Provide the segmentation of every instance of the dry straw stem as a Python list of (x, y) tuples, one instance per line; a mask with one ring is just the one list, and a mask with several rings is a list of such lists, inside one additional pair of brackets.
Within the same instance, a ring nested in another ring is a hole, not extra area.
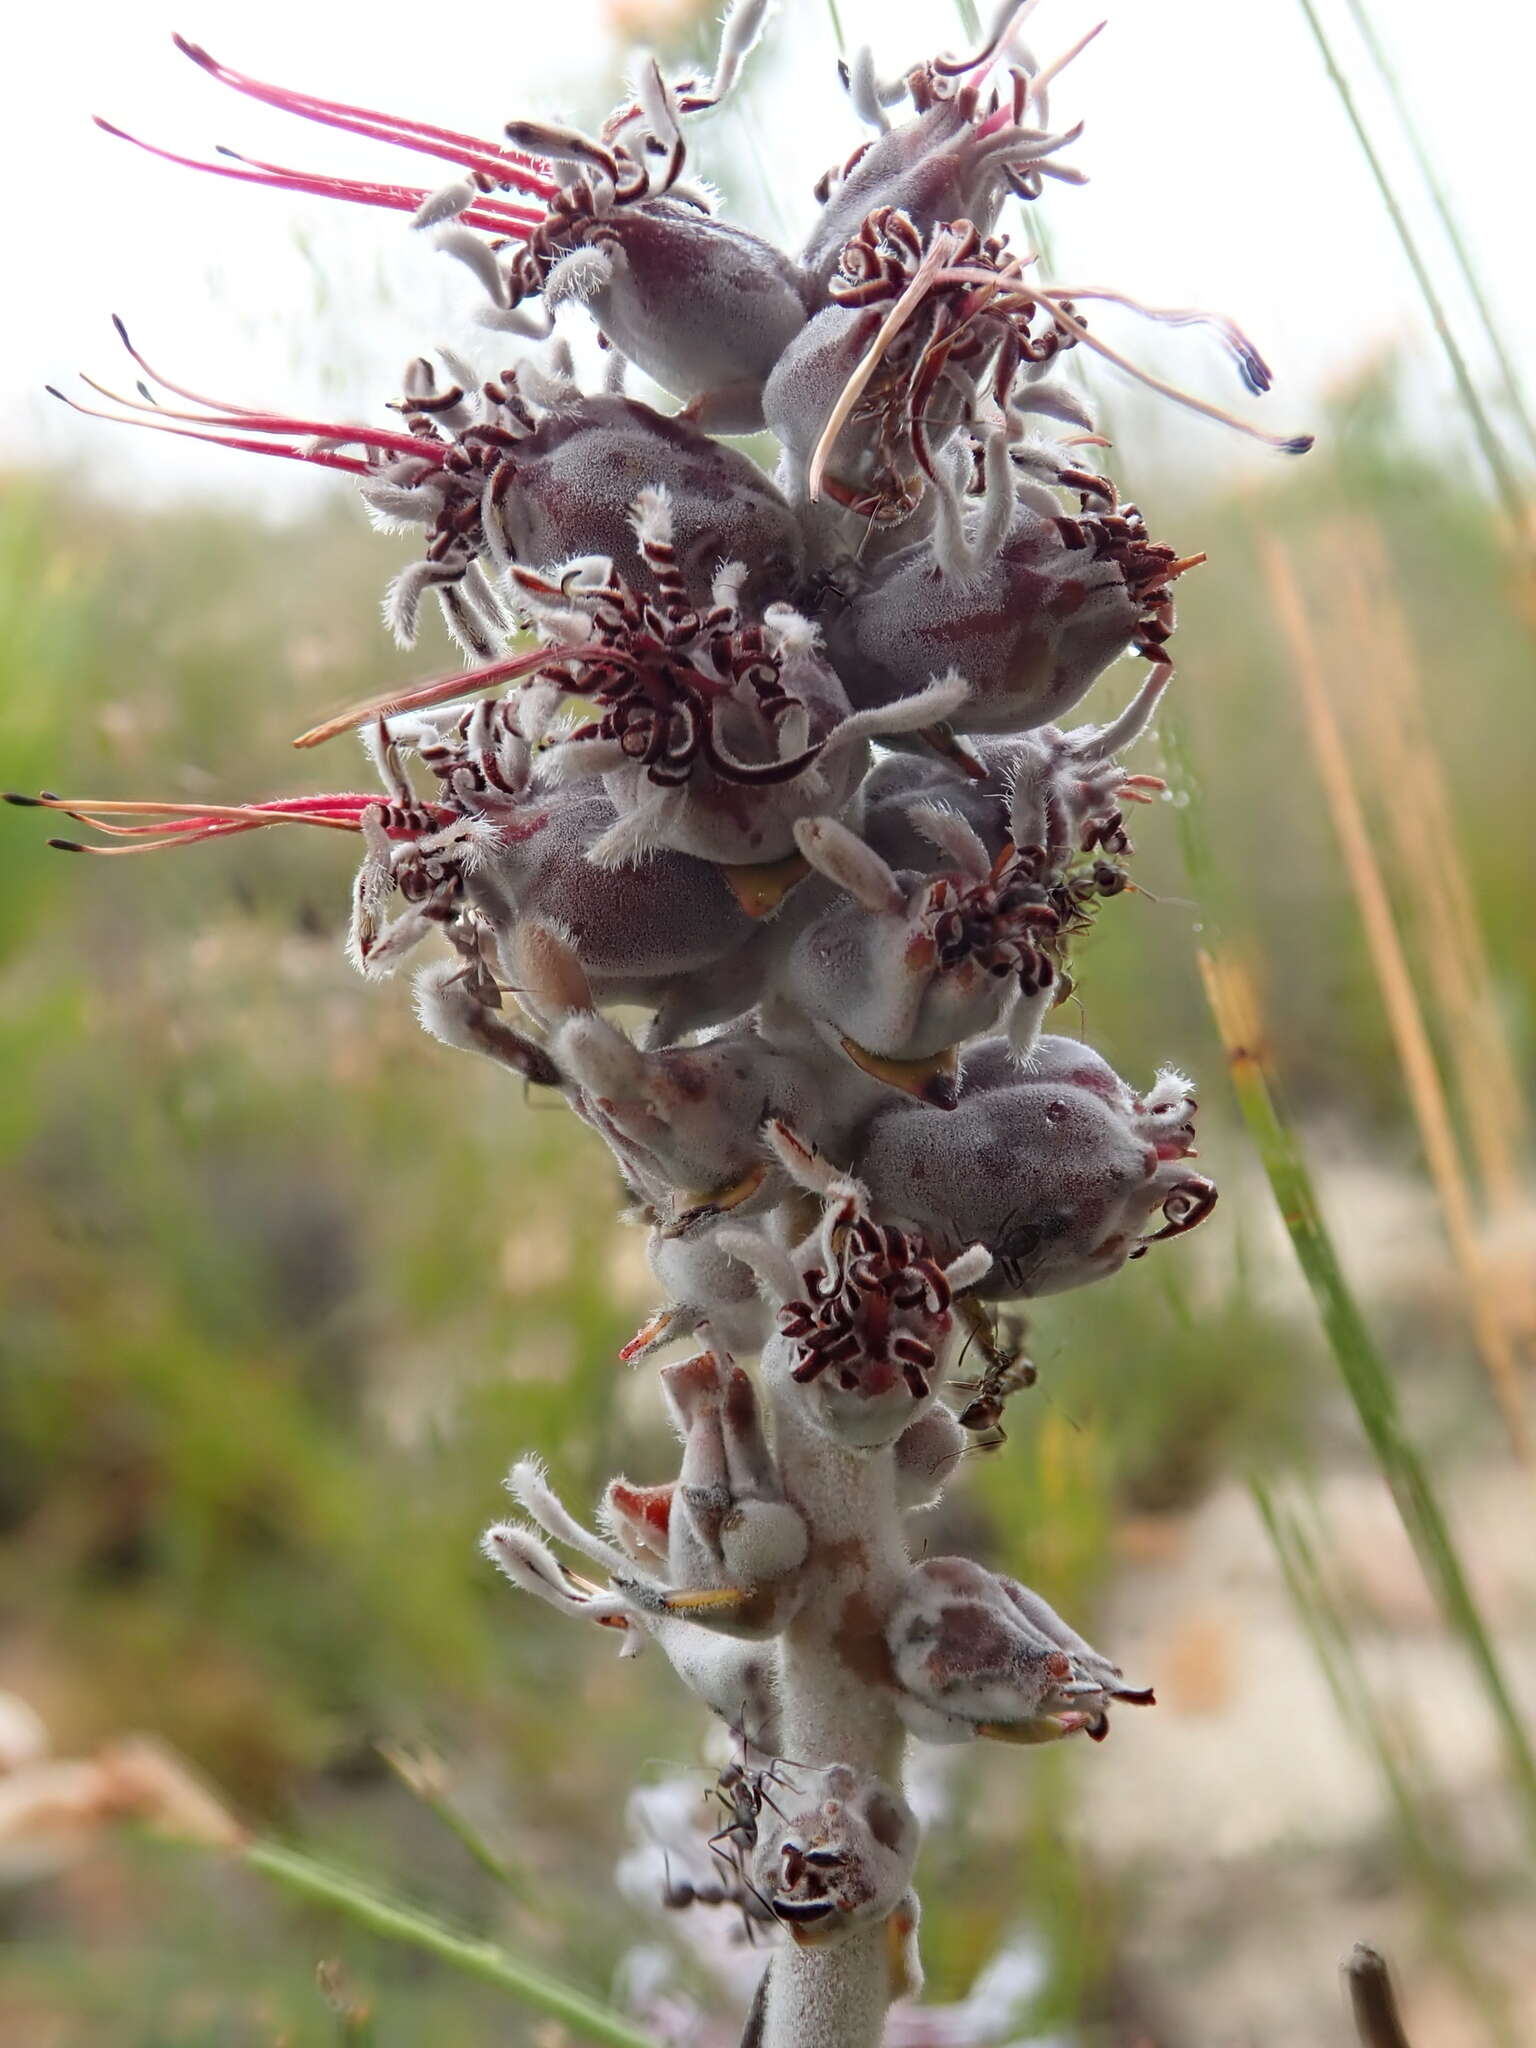
[[(1334, 566), (1351, 646), (1335, 674), (1351, 686), (1336, 692), (1356, 740), (1352, 753), (1392, 845), (1394, 871), (1404, 879), (1401, 907), (1439, 1027), (1440, 1044), (1451, 1068), (1469, 1150), (1489, 1216), (1515, 1236), (1526, 1222), (1524, 1159), (1530, 1132), (1522, 1081), (1506, 1031), (1478, 906), (1468, 877), (1438, 751), (1434, 745), (1412, 635), (1395, 591), (1386, 542), (1373, 520), (1343, 520), (1320, 536), (1318, 559)], [(1495, 1298), (1526, 1336), (1536, 1334), (1536, 1273), (1522, 1260), (1507, 1273)]]
[(1506, 1328), (1495, 1307), (1493, 1279), (1479, 1236), (1477, 1221), (1448, 1100), (1337, 720), (1317, 645), (1288, 552), (1278, 540), (1266, 535), (1259, 544), (1263, 574), (1288, 646), (1306, 727), (1356, 902), (1456, 1263), (1462, 1279), (1477, 1347), (1489, 1374), (1516, 1456), (1530, 1464), (1533, 1450), (1517, 1360)]
[(1218, 934), (1219, 871), (1207, 842), (1198, 779), (1180, 720), (1165, 716), (1161, 730), (1170, 784), (1183, 801), (1176, 814), (1187, 867), (1201, 905), (1207, 945), (1198, 958), (1217, 1030), (1226, 1050), (1234, 1093), (1268, 1179), (1337, 1365), (1377, 1463), (1449, 1628), (1470, 1657), (1502, 1737), (1510, 1777), (1532, 1840), (1536, 1842), (1536, 1755), (1469, 1583), (1423, 1459), (1403, 1428), (1396, 1390), (1346, 1278), (1322, 1212), (1298, 1136), (1272, 1091), (1264, 1053), (1260, 1012), (1251, 979), (1228, 952)]
[(1408, 262), (1449, 365), (1460, 398), (1514, 534), (1530, 541), (1529, 510), (1525, 492), (1479, 393), (1428, 266), (1361, 113), (1353, 91), (1312, 0), (1298, 0)]

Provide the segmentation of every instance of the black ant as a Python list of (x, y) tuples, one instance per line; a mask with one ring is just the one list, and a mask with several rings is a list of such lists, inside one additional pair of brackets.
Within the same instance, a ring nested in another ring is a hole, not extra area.
[(794, 1790), (791, 1782), (782, 1772), (779, 1760), (772, 1760), (765, 1768), (748, 1769), (744, 1760), (727, 1763), (709, 1795), (718, 1801), (729, 1817), (725, 1825), (709, 1838), (709, 1847), (725, 1861), (742, 1863), (757, 1847), (759, 1817), (765, 1805), (782, 1819), (786, 1817), (766, 1787), (774, 1783)]
[(1022, 1350), (1028, 1329), (1022, 1317), (1000, 1316), (994, 1324), (979, 1303), (970, 1302), (972, 1337), (983, 1354), (983, 1372), (974, 1379), (952, 1381), (956, 1390), (974, 1396), (956, 1417), (963, 1428), (979, 1435), (973, 1449), (990, 1451), (1001, 1447), (1008, 1439), (1001, 1422), (1005, 1404), (1012, 1395), (1037, 1383), (1038, 1369)]

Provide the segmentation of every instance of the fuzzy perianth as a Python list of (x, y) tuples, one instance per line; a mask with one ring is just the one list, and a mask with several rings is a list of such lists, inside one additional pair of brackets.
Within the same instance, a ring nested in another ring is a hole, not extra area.
[[(1080, 43), (1042, 66), (1019, 38), (1035, 0), (1004, 0), (978, 47), (881, 80), (867, 51), (845, 67), (851, 118), (792, 250), (726, 221), (689, 164), (689, 121), (729, 93), (763, 28), (768, 0), (733, 0), (712, 72), (671, 77), (649, 57), (596, 135), (519, 111), (489, 139), (259, 81), (181, 40), (182, 54), (235, 94), (436, 163), (436, 185), (383, 184), (226, 156), (191, 167), (240, 182), (405, 213), (463, 268), (501, 368), (447, 350), (409, 363), (385, 423), (316, 419), (205, 396), (159, 371), (117, 324), (143, 394), (107, 416), (348, 476), (379, 526), (419, 530), (423, 551), (388, 587), (386, 625), (410, 645), (429, 597), (474, 665), (321, 718), (301, 747), (356, 729), (381, 788), (256, 802), (12, 800), (64, 812), (96, 835), (54, 844), (103, 856), (173, 849), (289, 825), (352, 833), (360, 847), (347, 950), (364, 976), (385, 981), (423, 941), (440, 949), (413, 990), (427, 1032), (561, 1098), (606, 1143), (647, 1240), (659, 1301), (620, 1357), (633, 1368), (678, 1339), (695, 1347), (658, 1374), (681, 1448), (673, 1476), (612, 1480), (589, 1527), (524, 1457), (508, 1482), (523, 1517), (488, 1531), (485, 1553), (516, 1587), (634, 1652), (652, 1644), (733, 1738), (706, 1887), (779, 1941), (747, 2029), (756, 2048), (875, 2048), (892, 1999), (917, 1993), (916, 1824), (901, 1783), (908, 1742), (1102, 1740), (1113, 1703), (1152, 1703), (1034, 1592), (911, 1531), (957, 1469), (968, 1434), (1000, 1446), (1006, 1403), (1035, 1379), (1010, 1304), (1100, 1281), (1201, 1222), (1216, 1188), (1195, 1170), (1192, 1087), (1168, 1066), (1141, 1092), (1080, 1041), (1046, 1029), (1074, 987), (1076, 943), (1096, 917), (1136, 915), (1127, 817), (1163, 785), (1122, 765), (1169, 687), (1176, 584), (1204, 558), (1152, 538), (1145, 515), (1091, 464), (1102, 438), (1062, 359), (1103, 356), (1173, 402), (1293, 453), (1308, 439), (1261, 430), (1144, 372), (1097, 328), (1133, 316), (1213, 332), (1251, 396), (1269, 388), (1268, 366), (1229, 319), (1050, 281), (1004, 211), (1083, 177), (1049, 102)], [(1147, 662), (1105, 726), (1063, 723), (1121, 657)], [(717, 435), (775, 437), (774, 475)], [(602, 350), (571, 348), (570, 324), (597, 330)]]

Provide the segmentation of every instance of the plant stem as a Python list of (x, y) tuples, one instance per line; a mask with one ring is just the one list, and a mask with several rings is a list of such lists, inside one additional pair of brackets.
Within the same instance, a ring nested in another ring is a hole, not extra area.
[[(775, 1450), (787, 1497), (805, 1519), (809, 1535), (803, 1598), (781, 1638), (782, 1736), (787, 1768), (844, 1763), (875, 1774), (899, 1793), (906, 1738), (890, 1687), (872, 1677), (887, 1656), (884, 1631), (890, 1607), (906, 1576), (908, 1557), (896, 1496), (893, 1448), (856, 1451), (832, 1443), (806, 1420), (798, 1386), (768, 1384)], [(822, 1948), (790, 1942), (774, 1959), (769, 1971), (761, 2037), (763, 2048), (878, 2048), (896, 1983), (890, 1922), (860, 1927)]]
[(775, 1955), (769, 1971), (761, 2039), (765, 2048), (880, 2048), (890, 1996), (891, 1966), (886, 1925), (859, 1928), (833, 1945), (821, 1948), (791, 1944)]
[(1425, 145), (1410, 102), (1389, 59), (1364, 0), (1345, 0), (1346, 6), (1382, 80), (1436, 212), (1498, 368), (1505, 398), (1532, 452), (1536, 456), (1536, 422), (1525, 400), (1517, 368), (1506, 346), (1451, 201)]
[(1393, 1382), (1344, 1273), (1295, 1130), (1275, 1098), (1265, 1064), (1257, 1002), (1247, 977), (1223, 944), (1216, 927), (1216, 870), (1207, 846), (1198, 786), (1185, 734), (1176, 718), (1167, 715), (1160, 724), (1170, 782), (1183, 801), (1177, 812), (1186, 863), (1201, 904), (1206, 942), (1199, 957), (1208, 999), (1227, 1054), (1233, 1087), (1344, 1382), (1380, 1471), (1447, 1623), (1470, 1657), (1502, 1736), (1510, 1775), (1532, 1839), (1536, 1841), (1536, 1756), (1466, 1574), (1423, 1458), (1405, 1431)]
[(1425, 1767), (1408, 1726), (1388, 1721), (1361, 1664), (1354, 1635), (1327, 1582), (1317, 1550), (1298, 1513), (1284, 1508), (1256, 1475), (1249, 1486), (1277, 1554), (1294, 1606), (1341, 1717), (1374, 1761), (1391, 1803), (1401, 1853), (1423, 1893), (1431, 1935), (1442, 1957), (1486, 2022), (1489, 2038), (1503, 2048), (1516, 2048), (1503, 1987), (1475, 1958), (1464, 1937), (1463, 1922), (1473, 1905), (1464, 1875), (1424, 1806)]
[(1517, 538), (1526, 532), (1527, 514), (1525, 495), (1484, 406), (1414, 233), (1409, 225), (1312, 0), (1299, 0), (1331, 81), (1335, 87), (1418, 286), (1501, 503)]
[(258, 1839), (243, 1849), (243, 1860), (252, 1868), (312, 1902), (328, 1906), (381, 1937), (418, 1948), (463, 1971), (507, 1991), (534, 2008), (561, 2021), (581, 2038), (619, 2048), (658, 2048), (658, 2044), (619, 2015), (489, 1941), (460, 1931), (404, 1902), (390, 1898), (354, 1876), (276, 1843)]
[(1364, 1944), (1357, 1945), (1343, 1967), (1361, 2048), (1410, 2048), (1401, 2023), (1389, 1974), (1384, 1960), (1378, 1952)]
[(1288, 648), (1308, 735), (1360, 917), (1453, 1256), (1463, 1284), (1472, 1329), (1517, 1458), (1529, 1465), (1533, 1455), (1518, 1361), (1512, 1341), (1499, 1316), (1449, 1102), (1359, 793), (1308, 614), (1289, 553), (1278, 539), (1265, 534), (1260, 540), (1261, 569)]

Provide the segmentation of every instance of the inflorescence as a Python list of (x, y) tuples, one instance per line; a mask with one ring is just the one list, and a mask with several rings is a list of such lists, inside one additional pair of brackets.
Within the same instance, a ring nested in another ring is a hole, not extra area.
[[(1120, 765), (1167, 687), (1176, 581), (1202, 558), (1152, 540), (1142, 515), (1090, 461), (1101, 442), (1071, 365), (1098, 354), (1167, 392), (1088, 328), (1086, 300), (1217, 332), (1250, 392), (1268, 388), (1263, 360), (1228, 320), (1042, 282), (1039, 259), (1001, 229), (1004, 203), (1082, 180), (1048, 114), (1052, 80), (1019, 37), (1028, 4), (1005, 4), (980, 50), (882, 81), (865, 55), (844, 76), (870, 138), (816, 187), (814, 224), (797, 255), (729, 222), (689, 172), (686, 124), (728, 92), (762, 27), (764, 0), (734, 0), (711, 78), (670, 79), (649, 59), (596, 137), (525, 118), (488, 140), (264, 84), (179, 44), (213, 79), (262, 102), (447, 164), (442, 187), (369, 184), (228, 158), (200, 166), (220, 176), (406, 212), (472, 273), (513, 360), (487, 377), (453, 354), (409, 365), (388, 427), (265, 413), (171, 383), (119, 332), (145, 382), (115, 417), (353, 474), (376, 522), (425, 534), (423, 556), (390, 586), (387, 623), (408, 644), (429, 593), (476, 667), (347, 710), (300, 741), (358, 730), (384, 790), (220, 806), (21, 799), (69, 812), (125, 854), (298, 822), (362, 836), (348, 951), (363, 975), (384, 978), (430, 933), (448, 944), (414, 987), (426, 1030), (559, 1093), (608, 1144), (648, 1236), (661, 1302), (624, 1357), (695, 1334), (705, 1348), (661, 1375), (683, 1449), (674, 1482), (609, 1486), (596, 1533), (570, 1515), (529, 1460), (510, 1481), (527, 1521), (493, 1528), (485, 1548), (515, 1585), (665, 1654), (741, 1745), (714, 1850), (749, 1921), (815, 1947), (893, 1928), (891, 1992), (915, 1984), (914, 1820), (900, 1789), (903, 1742), (1103, 1736), (1112, 1702), (1149, 1700), (1022, 1585), (956, 1557), (910, 1562), (906, 1518), (935, 1501), (970, 1434), (996, 1442), (1005, 1399), (1033, 1379), (997, 1306), (1095, 1281), (1204, 1219), (1216, 1190), (1192, 1168), (1194, 1097), (1171, 1070), (1139, 1093), (1077, 1039), (1048, 1032), (1080, 933), (1129, 883), (1126, 811), (1162, 786)], [(1151, 664), (1125, 712), (1104, 727), (1062, 725), (1106, 667), (1129, 651)], [(766, 1992), (753, 2039), (820, 2039), (807, 2019)], [(596, 388), (576, 375), (566, 321), (594, 325), (604, 345)], [(768, 430), (781, 450), (774, 476), (713, 436)], [(676, 402), (664, 410), (628, 392), (631, 365)], [(639, 1041), (605, 1013), (617, 1002), (650, 1014)], [(977, 1346), (979, 1378), (949, 1377), (960, 1343)], [(561, 1563), (552, 1542), (596, 1567), (601, 1584)]]

